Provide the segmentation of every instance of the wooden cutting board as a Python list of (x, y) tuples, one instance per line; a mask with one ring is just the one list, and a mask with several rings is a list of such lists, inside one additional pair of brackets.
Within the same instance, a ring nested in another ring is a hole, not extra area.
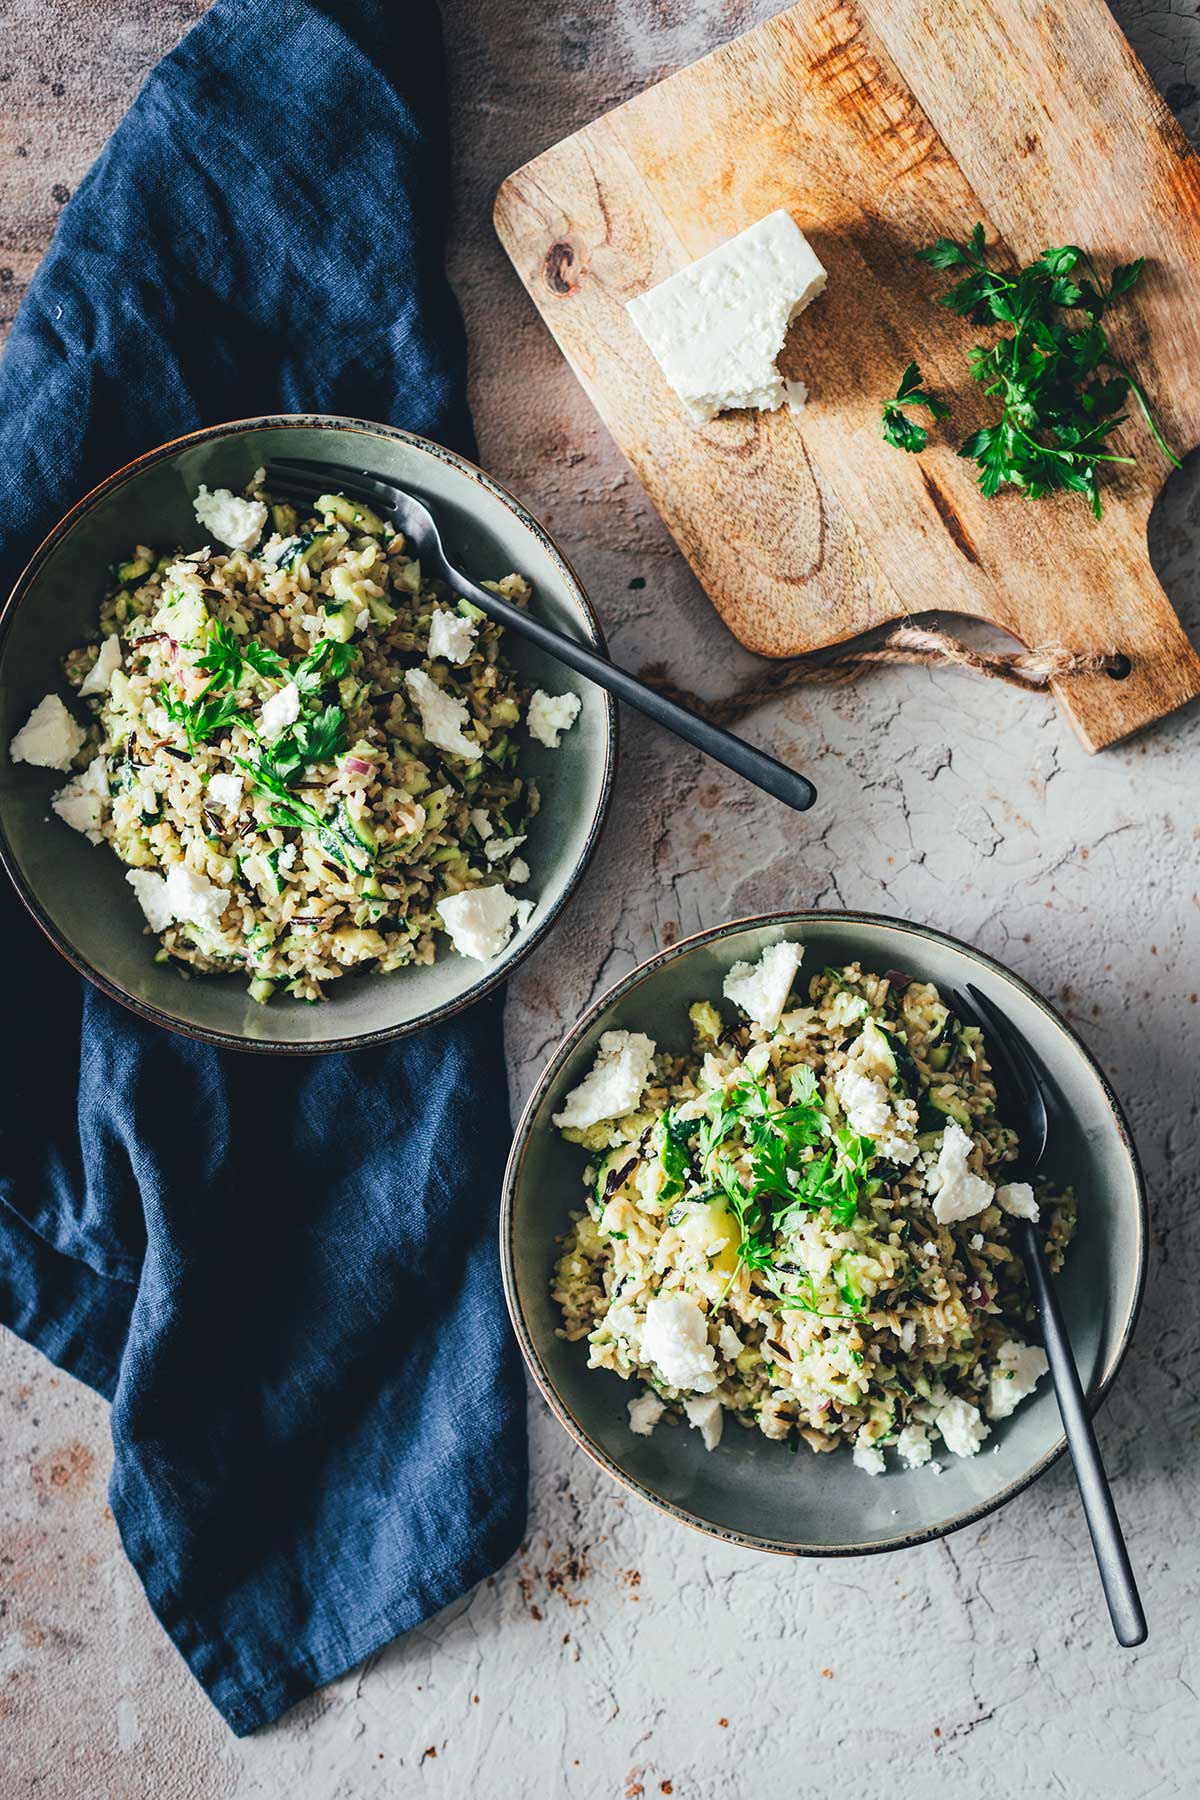
[[(1074, 495), (1028, 503), (1011, 490), (987, 502), (955, 446), (992, 412), (967, 375), (966, 349), (980, 332), (933, 302), (948, 282), (912, 254), (941, 235), (963, 238), (980, 218), (1000, 256), (1029, 259), (1050, 244), (1081, 243), (1104, 268), (1145, 254), (1149, 264), (1136, 295), (1112, 316), (1112, 339), (1141, 377), (1177, 454), (1200, 443), (1200, 165), (1101, 0), (971, 0), (806, 0), (580, 131), (508, 178), (496, 202), (497, 230), (535, 303), (727, 624), (748, 647), (779, 657), (836, 644), (903, 615), (936, 609), (987, 618), (1025, 643), (1122, 652), (1130, 673), (1070, 678), (1056, 692), (1089, 750), (1109, 745), (1200, 694), (1200, 665), (1147, 559), (1146, 521), (1169, 468), (1137, 421), (1118, 434), (1139, 465), (1108, 479), (1101, 524)], [(685, 414), (625, 310), (625, 302), (779, 206), (791, 211), (830, 273), (827, 291), (793, 326), (780, 367), (807, 380), (812, 394), (804, 414), (733, 414), (699, 427)], [(911, 358), (955, 408), (952, 421), (923, 456), (907, 456), (879, 438), (879, 405)]]

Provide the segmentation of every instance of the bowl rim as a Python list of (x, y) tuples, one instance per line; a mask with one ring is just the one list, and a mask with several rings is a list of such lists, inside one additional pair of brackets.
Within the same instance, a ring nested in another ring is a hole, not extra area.
[(1150, 1217), (1144, 1174), (1126, 1114), (1102, 1067), (1071, 1025), (1022, 977), (985, 952), (937, 928), (883, 914), (844, 909), (807, 909), (746, 916), (698, 931), (649, 956), (597, 998), (562, 1039), (539, 1076), (518, 1120), (503, 1182), (499, 1227), (503, 1288), (513, 1328), (527, 1366), (544, 1400), (578, 1446), (621, 1486), (671, 1518), (721, 1542), (789, 1557), (853, 1557), (906, 1549), (951, 1535), (991, 1515), (1030, 1487), (1065, 1453), (1065, 1433), (1025, 1472), (992, 1497), (922, 1529), (846, 1545), (791, 1543), (713, 1523), (661, 1496), (621, 1468), (590, 1435), (559, 1396), (524, 1317), (519, 1298), (513, 1237), (516, 1192), (532, 1136), (533, 1118), (565, 1062), (602, 1013), (633, 988), (682, 953), (745, 930), (822, 924), (831, 920), (870, 928), (883, 926), (921, 940), (931, 940), (960, 951), (1017, 988), (1079, 1051), (1099, 1084), (1132, 1172), (1138, 1209), (1137, 1264), (1133, 1290), (1114, 1349), (1086, 1402), (1093, 1417), (1108, 1395), (1128, 1351), (1144, 1299), (1147, 1276)]
[[(543, 940), (575, 894), (595, 852), (611, 805), (618, 755), (618, 710), (611, 693), (599, 688), (605, 711), (604, 762), (600, 787), (580, 857), (560, 893), (533, 926), (526, 941), (499, 969), (483, 974), (460, 995), (412, 1019), (364, 1033), (309, 1044), (246, 1037), (189, 1023), (130, 993), (92, 967), (67, 940), (26, 884), (0, 815), (0, 860), (28, 913), (65, 960), (102, 992), (142, 1019), (186, 1037), (224, 1049), (279, 1056), (317, 1056), (365, 1049), (404, 1038), (455, 1016), (497, 989)], [(0, 661), (14, 619), (42, 568), (73, 525), (105, 497), (142, 471), (197, 444), (254, 431), (297, 428), (348, 431), (400, 441), (460, 471), (504, 506), (555, 561), (579, 610), (586, 635), (601, 654), (608, 654), (603, 628), (578, 573), (553, 536), (510, 491), (473, 461), (429, 438), (388, 424), (341, 415), (272, 413), (203, 427), (144, 451), (95, 484), (65, 513), (32, 553), (0, 610)]]

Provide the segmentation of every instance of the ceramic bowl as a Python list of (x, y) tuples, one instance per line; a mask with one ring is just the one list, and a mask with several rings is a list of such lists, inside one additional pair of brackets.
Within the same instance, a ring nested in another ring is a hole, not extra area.
[(583, 710), (556, 752), (531, 743), (521, 765), (541, 786), (543, 801), (524, 852), (534, 874), (525, 893), (537, 903), (530, 921), (495, 962), (485, 965), (444, 949), (432, 967), (345, 978), (330, 985), (325, 1002), (310, 1006), (280, 998), (263, 1008), (249, 999), (242, 976), (183, 979), (174, 967), (155, 965), (139, 908), (117, 859), (49, 815), (48, 801), (63, 776), (9, 761), (6, 748), (36, 702), (50, 690), (64, 694), (59, 659), (74, 644), (95, 636), (97, 608), (110, 564), (137, 542), (196, 548), (202, 540), (191, 506), (198, 484), (239, 488), (273, 456), (327, 460), (377, 469), (425, 500), (438, 519), (450, 558), (481, 579), (516, 571), (533, 581), (540, 618), (603, 650), (601, 629), (575, 572), (549, 535), (510, 494), (472, 463), (429, 441), (383, 425), (326, 416), (256, 418), (207, 429), (150, 452), (110, 477), (75, 506), (34, 555), (0, 617), (0, 855), (35, 919), (74, 965), (110, 995), (152, 1020), (228, 1047), (299, 1053), (355, 1048), (393, 1038), (445, 1017), (497, 985), (548, 931), (577, 884), (595, 847), (609, 800), (616, 754), (616, 710), (610, 698), (525, 642), (509, 640), (513, 662), (529, 685), (579, 692)]
[(662, 1425), (647, 1439), (628, 1430), (626, 1404), (641, 1388), (607, 1371), (587, 1370), (587, 1343), (563, 1341), (548, 1287), (558, 1238), (581, 1201), (585, 1152), (561, 1139), (550, 1118), (591, 1066), (601, 1032), (618, 1028), (642, 1030), (676, 1053), (690, 1046), (687, 1006), (702, 997), (720, 1003), (723, 978), (735, 961), (754, 961), (766, 945), (784, 937), (808, 946), (800, 974), (857, 959), (880, 973), (894, 967), (952, 989), (973, 981), (1004, 1008), (1058, 1086), (1066, 1121), (1052, 1138), (1051, 1176), (1074, 1185), (1079, 1201), (1079, 1226), (1058, 1283), (1084, 1386), (1097, 1406), (1113, 1381), (1132, 1334), (1144, 1286), (1148, 1222), (1142, 1178), (1127, 1122), (1102, 1072), (1073, 1032), (1032, 989), (1000, 964), (937, 930), (868, 915), (816, 911), (757, 918), (706, 931), (658, 954), (613, 987), (565, 1038), (541, 1077), (521, 1118), (506, 1175), (500, 1246), (509, 1308), (525, 1358), (551, 1409), (579, 1444), (616, 1479), (672, 1517), (730, 1542), (791, 1555), (849, 1555), (895, 1549), (944, 1535), (982, 1517), (1023, 1491), (1066, 1447), (1048, 1377), (971, 1459), (941, 1453), (942, 1474), (926, 1468), (874, 1477), (854, 1467), (847, 1451), (817, 1456), (733, 1427), (710, 1454), (696, 1431)]

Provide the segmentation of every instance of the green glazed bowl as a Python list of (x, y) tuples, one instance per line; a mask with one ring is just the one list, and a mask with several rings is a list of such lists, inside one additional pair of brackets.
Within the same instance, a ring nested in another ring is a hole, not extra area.
[(611, 792), (616, 756), (616, 712), (611, 698), (524, 642), (510, 638), (510, 652), (524, 682), (558, 693), (572, 688), (582, 700), (580, 716), (555, 751), (530, 743), (521, 766), (542, 788), (542, 808), (531, 825), (525, 854), (533, 873), (525, 893), (537, 903), (529, 924), (493, 963), (474, 962), (444, 946), (433, 966), (340, 979), (322, 1003), (310, 1005), (281, 998), (264, 1007), (249, 999), (243, 976), (183, 978), (175, 968), (153, 963), (154, 946), (120, 861), (49, 814), (49, 797), (65, 777), (53, 771), (10, 763), (7, 745), (46, 692), (66, 693), (58, 665), (65, 650), (97, 634), (97, 611), (109, 566), (136, 542), (195, 548), (203, 541), (191, 507), (199, 483), (238, 490), (274, 456), (352, 464), (376, 470), (424, 499), (438, 520), (450, 559), (481, 580), (516, 571), (534, 583), (536, 612), (546, 623), (604, 650), (602, 631), (577, 576), (552, 539), (512, 496), (472, 463), (429, 441), (382, 425), (325, 415), (254, 418), (206, 429), (148, 453), (110, 477), (75, 506), (36, 552), (0, 616), (0, 856), (34, 918), (68, 959), (108, 994), (157, 1023), (228, 1047), (305, 1054), (355, 1048), (397, 1037), (454, 1013), (496, 986), (548, 931), (575, 888), (596, 846)]
[(945, 1535), (988, 1514), (1021, 1492), (1066, 1448), (1049, 1376), (971, 1459), (939, 1453), (943, 1471), (892, 1469), (876, 1478), (855, 1467), (846, 1451), (816, 1456), (743, 1429), (727, 1430), (714, 1453), (705, 1451), (699, 1432), (662, 1426), (648, 1439), (630, 1433), (625, 1405), (641, 1388), (609, 1371), (587, 1370), (587, 1344), (560, 1339), (549, 1286), (557, 1239), (582, 1201), (585, 1152), (561, 1139), (550, 1119), (592, 1064), (601, 1032), (621, 1028), (645, 1031), (663, 1048), (682, 1053), (691, 1044), (687, 1007), (700, 998), (720, 1002), (724, 976), (735, 961), (755, 961), (765, 946), (782, 938), (803, 941), (808, 950), (799, 975), (858, 959), (877, 973), (897, 968), (950, 989), (973, 982), (1004, 1008), (1060, 1091), (1066, 1123), (1052, 1135), (1048, 1169), (1057, 1180), (1074, 1184), (1080, 1223), (1058, 1285), (1079, 1367), (1093, 1409), (1108, 1391), (1130, 1341), (1145, 1285), (1148, 1221), (1142, 1177), (1127, 1122), (1102, 1072), (1073, 1032), (1029, 986), (993, 960), (936, 930), (870, 915), (811, 911), (765, 916), (703, 932), (651, 958), (605, 994), (566, 1037), (543, 1073), (521, 1117), (507, 1170), (501, 1220), (501, 1251), (508, 1306), (527, 1364), (550, 1407), (572, 1436), (610, 1475), (672, 1517), (732, 1543), (789, 1555), (850, 1555), (896, 1549)]

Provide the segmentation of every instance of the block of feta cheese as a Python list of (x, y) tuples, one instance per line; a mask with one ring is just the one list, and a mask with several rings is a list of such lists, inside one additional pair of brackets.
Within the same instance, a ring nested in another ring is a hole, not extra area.
[(655, 1364), (666, 1384), (681, 1391), (700, 1394), (711, 1393), (718, 1384), (715, 1352), (708, 1342), (706, 1316), (696, 1301), (687, 1294), (656, 1295), (648, 1302), (641, 1340), (641, 1354), (644, 1359)]
[(267, 520), (267, 508), (264, 502), (240, 498), (224, 487), (211, 492), (201, 483), (193, 504), (197, 521), (220, 542), (231, 548), (248, 552), (257, 544)]
[(83, 746), (86, 736), (57, 694), (47, 694), (33, 710), (26, 722), (10, 742), (9, 755), (13, 763), (24, 761), (36, 766), (60, 770), (69, 770), (74, 757)]
[(989, 1429), (977, 1408), (959, 1397), (953, 1397), (946, 1400), (937, 1411), (935, 1423), (947, 1449), (957, 1456), (963, 1457), (976, 1454), (982, 1441), (989, 1435)]
[(460, 756), (467, 760), (477, 760), (483, 755), (479, 743), (466, 737), (463, 730), (470, 720), (468, 705), (444, 690), (422, 670), (410, 669), (405, 673), (405, 685), (419, 712), (422, 731), (430, 744), (446, 753)]
[(931, 1173), (934, 1196), (932, 1210), (939, 1223), (949, 1223), (975, 1216), (991, 1203), (994, 1193), (993, 1185), (969, 1169), (968, 1160), (973, 1148), (973, 1142), (957, 1121), (951, 1118), (946, 1125), (937, 1163)]
[(196, 873), (181, 862), (171, 864), (166, 877), (166, 896), (171, 906), (173, 915), (177, 920), (215, 929), (230, 899), (230, 891)]
[(106, 637), (101, 646), (96, 662), (85, 677), (79, 688), (80, 695), (86, 697), (106, 694), (113, 674), (121, 663), (120, 639), (115, 633)]
[(905, 1426), (897, 1440), (897, 1449), (906, 1466), (910, 1469), (915, 1469), (930, 1461), (932, 1454), (927, 1427), (919, 1423), (914, 1422)]
[(776, 410), (786, 399), (796, 411), (806, 396), (802, 383), (787, 384), (775, 366), (791, 321), (823, 291), (827, 273), (788, 211), (778, 209), (647, 292), (627, 302), (627, 309), (670, 383), (695, 419), (706, 422), (722, 412), (746, 408)]
[(174, 915), (168, 898), (165, 878), (159, 873), (144, 869), (129, 869), (126, 874), (125, 880), (132, 887), (149, 925), (154, 932), (163, 932), (173, 923)]
[(219, 773), (211, 777), (207, 791), (209, 799), (227, 810), (236, 810), (240, 804), (244, 785), (244, 780), (242, 776), (229, 773)]
[(756, 1023), (768, 1031), (774, 1031), (779, 1023), (803, 955), (803, 946), (796, 942), (783, 941), (766, 947), (756, 964), (736, 962), (726, 975), (723, 985), (723, 995), (740, 1008)]
[(860, 1436), (855, 1442), (851, 1459), (855, 1465), (873, 1476), (885, 1473), (886, 1461), (882, 1451), (869, 1440)]
[(650, 1437), (666, 1410), (664, 1404), (652, 1390), (646, 1390), (638, 1397), (627, 1403), (630, 1430), (634, 1435)]
[(562, 734), (571, 727), (580, 711), (581, 703), (578, 695), (568, 692), (555, 697), (540, 689), (532, 695), (527, 711), (526, 723), (530, 736), (550, 749), (557, 749)]
[(835, 1092), (844, 1110), (849, 1128), (858, 1135), (872, 1139), (880, 1155), (898, 1163), (907, 1164), (915, 1160), (919, 1150), (914, 1138), (906, 1138), (899, 1129), (887, 1087), (879, 1078), (865, 1073), (851, 1064), (846, 1064), (834, 1076)]
[(69, 781), (51, 797), (51, 806), (56, 815), (73, 829), (82, 833), (95, 845), (103, 841), (101, 826), (108, 801), (107, 758), (101, 753), (95, 757), (86, 769)]
[(1022, 1182), (1004, 1184), (996, 1190), (995, 1196), (996, 1204), (1005, 1212), (1011, 1216), (1023, 1218), (1036, 1222), (1040, 1216), (1040, 1210), (1030, 1184)]
[(586, 1129), (605, 1120), (621, 1118), (637, 1108), (657, 1049), (654, 1041), (644, 1034), (618, 1030), (602, 1034), (595, 1063), (583, 1081), (567, 1095), (561, 1112), (553, 1116), (553, 1123), (561, 1129)]
[(996, 1364), (989, 1381), (986, 1409), (989, 1417), (996, 1420), (1008, 1417), (1020, 1402), (1032, 1393), (1037, 1383), (1048, 1370), (1048, 1361), (1041, 1347), (1028, 1345), (1014, 1339), (1006, 1341), (997, 1352)]
[(443, 898), (438, 904), (438, 914), (455, 948), (460, 954), (482, 961), (493, 960), (507, 944), (512, 933), (513, 918), (519, 916), (520, 904), (501, 885), (475, 888)]
[(716, 1449), (720, 1442), (723, 1428), (723, 1409), (719, 1400), (714, 1395), (706, 1395), (684, 1401), (683, 1408), (690, 1425), (700, 1430), (705, 1448), (710, 1452)]
[(268, 697), (261, 707), (259, 723), (261, 734), (268, 742), (276, 739), (298, 718), (300, 710), (300, 695), (298, 687), (293, 682), (287, 682), (276, 692)]
[(229, 890), (211, 882), (182, 863), (174, 863), (165, 876), (148, 870), (134, 869), (127, 871), (126, 880), (132, 886), (151, 928), (158, 933), (176, 921), (189, 923), (215, 930), (230, 899)]
[(428, 654), (431, 659), (442, 658), (456, 664), (463, 664), (468, 659), (477, 634), (477, 628), (473, 622), (459, 614), (439, 609), (432, 616), (429, 635)]

